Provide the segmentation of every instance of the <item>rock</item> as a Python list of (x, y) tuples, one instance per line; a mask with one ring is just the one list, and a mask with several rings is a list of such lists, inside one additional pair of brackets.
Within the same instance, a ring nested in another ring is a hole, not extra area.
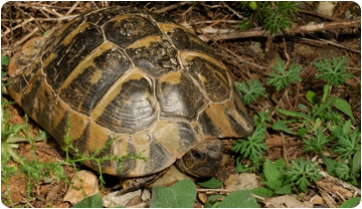
[(298, 200), (294, 197), (290, 195), (284, 195), (282, 196), (270, 198), (265, 201), (267, 204), (271, 204), (273, 207), (278, 208), (311, 208), (311, 206), (304, 203)]
[(130, 192), (120, 196), (117, 196), (118, 191), (113, 192), (108, 194), (103, 197), (103, 206), (106, 207), (110, 207), (125, 206), (130, 207), (143, 208), (149, 206), (147, 203), (150, 199), (151, 195), (149, 191), (147, 189), (143, 190), (143, 191), (140, 189), (133, 192)]
[(69, 188), (66, 194), (63, 199), (63, 201), (68, 201), (73, 205), (77, 203), (85, 198), (93, 195), (99, 192), (98, 178), (93, 172), (85, 170), (81, 170), (73, 177), (72, 182), (73, 183)]
[(231, 174), (228, 179), (224, 182), (225, 188), (231, 190), (249, 190), (255, 188), (256, 188), (259, 186), (259, 182), (256, 175), (251, 173), (242, 173), (240, 174)]

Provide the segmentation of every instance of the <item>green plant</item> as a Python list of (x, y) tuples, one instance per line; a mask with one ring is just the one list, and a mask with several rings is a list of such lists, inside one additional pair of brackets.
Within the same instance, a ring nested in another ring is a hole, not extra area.
[(297, 2), (290, 2), (284, 1), (286, 2), (241, 2), (238, 7), (242, 9), (241, 13), (242, 13), (245, 18), (235, 27), (241, 30), (260, 26), (272, 35), (275, 35), (276, 33), (283, 34), (283, 30), (290, 29), (294, 23), (292, 20), (299, 9), (297, 7), (299, 3)]
[(276, 65), (273, 67), (274, 71), (268, 75), (269, 77), (267, 80), (267, 84), (270, 84), (276, 87), (277, 92), (278, 91), (284, 88), (288, 85), (292, 83), (295, 83), (303, 81), (299, 75), (300, 71), (303, 67), (299, 66), (293, 62), (289, 67), (289, 68), (286, 72), (286, 65), (285, 61), (277, 59), (276, 61)]
[(353, 78), (353, 75), (349, 74), (346, 70), (348, 59), (349, 58), (337, 57), (339, 58), (333, 57), (331, 62), (326, 58), (323, 59), (325, 60), (319, 60), (318, 62), (314, 62), (313, 64), (316, 68), (317, 72), (319, 72), (319, 73), (316, 77), (317, 79), (321, 79), (327, 82), (328, 84), (333, 85), (337, 88), (341, 83), (345, 83), (345, 79), (348, 78)]
[(299, 189), (303, 192), (307, 192), (307, 188), (310, 184), (310, 182), (315, 182), (321, 178), (323, 177), (319, 172), (320, 170), (316, 163), (312, 163), (309, 159), (305, 160), (304, 161), (301, 157), (298, 161), (293, 160), (292, 159), (291, 164), (286, 173), (287, 180), (291, 181), (289, 182), (294, 182)]
[(242, 162), (244, 158), (249, 158), (255, 166), (258, 166), (261, 162), (263, 158), (263, 151), (267, 150), (268, 148), (265, 142), (264, 143), (266, 127), (257, 126), (255, 130), (252, 135), (247, 137), (247, 140), (243, 139), (238, 139), (233, 145), (231, 149), (233, 151), (239, 154), (236, 161), (237, 161), (236, 169), (238, 173), (242, 171), (246, 168), (245, 167)]
[(273, 163), (268, 159), (266, 159), (266, 160), (263, 167), (262, 182), (264, 186), (265, 187), (261, 187), (257, 188), (251, 190), (252, 193), (263, 197), (270, 197), (276, 194), (276, 195), (285, 194), (291, 194), (291, 187), (290, 183), (285, 181), (285, 175), (284, 175), (287, 169), (285, 161), (282, 157), (275, 162)]
[(316, 153), (316, 154), (320, 154), (326, 146), (330, 141), (332, 139), (330, 139), (324, 134), (322, 129), (319, 129), (315, 131), (312, 136), (311, 139), (303, 138), (304, 146), (304, 151), (312, 151)]
[(257, 97), (260, 96), (266, 97), (265, 92), (265, 86), (264, 88), (259, 80), (249, 80), (248, 83), (244, 82), (238, 82), (237, 85), (238, 90), (239, 90), (244, 93), (243, 96), (243, 100), (244, 104), (248, 105), (249, 104), (256, 101)]

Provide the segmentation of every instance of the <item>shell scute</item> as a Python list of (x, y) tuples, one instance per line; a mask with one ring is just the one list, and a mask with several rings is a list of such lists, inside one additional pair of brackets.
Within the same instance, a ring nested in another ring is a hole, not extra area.
[(65, 38), (60, 46), (54, 50), (55, 49), (48, 49), (52, 53), (47, 53), (43, 55), (43, 60), (47, 60), (46, 54), (53, 55), (47, 63), (48, 64), (43, 66), (43, 70), (47, 77), (47, 82), (57, 91), (63, 83), (82, 60), (102, 43), (103, 41), (102, 31), (97, 27), (88, 23), (87, 26), (80, 30), (71, 34)]

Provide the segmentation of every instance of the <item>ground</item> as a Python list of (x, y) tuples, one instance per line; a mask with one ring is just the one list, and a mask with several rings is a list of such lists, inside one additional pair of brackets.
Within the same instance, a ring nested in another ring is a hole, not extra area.
[[(346, 83), (332, 90), (331, 94), (336, 97), (345, 99), (351, 106), (356, 122), (360, 128), (361, 99), (360, 94), (360, 68), (361, 64), (360, 53), (360, 23), (344, 27), (351, 19), (345, 18), (346, 14), (353, 9), (356, 3), (348, 2), (338, 2), (331, 17), (315, 9), (316, 5), (306, 5), (293, 21), (302, 26), (312, 23), (319, 24), (325, 23), (326, 28), (332, 21), (340, 21), (340, 26), (312, 31), (292, 30), (287, 36), (264, 36), (260, 28), (248, 29), (251, 33), (237, 33), (236, 37), (221, 34), (223, 30), (228, 29), (233, 30), (241, 15), (241, 9), (236, 7), (240, 4), (236, 2), (143, 2), (124, 3), (120, 2), (53, 2), (44, 2), (40, 3), (30, 2), (8, 2), (2, 6), (2, 55), (12, 57), (29, 38), (42, 35), (46, 30), (60, 27), (75, 15), (92, 9), (126, 4), (148, 9), (169, 17), (175, 21), (191, 29), (212, 47), (223, 62), (228, 66), (237, 82), (259, 79), (266, 88), (266, 97), (259, 97), (257, 101), (247, 106), (250, 116), (268, 108), (271, 112), (271, 120), (275, 121), (281, 119), (274, 109), (279, 108), (293, 111), (297, 109), (299, 104), (311, 106), (304, 96), (308, 90), (314, 91), (318, 96), (322, 95), (325, 82), (315, 79), (316, 69), (311, 63), (315, 60), (336, 57), (348, 57), (347, 70), (355, 77), (347, 79)], [(69, 178), (47, 183), (43, 179), (27, 191), (27, 175), (21, 172), (6, 179), (6, 184), (2, 183), (2, 202), (7, 206), (23, 206), (27, 204), (34, 207), (71, 207), (71, 203), (62, 201), (68, 187), (67, 183), (74, 175), (74, 170), (71, 166), (63, 165), (64, 173)], [(269, 149), (265, 153), (265, 157), (273, 161), (282, 157), (286, 159), (296, 159), (301, 156), (312, 158), (314, 154), (303, 152), (303, 142), (300, 137), (285, 135), (268, 127), (265, 141)], [(20, 156), (24, 156), (29, 163), (34, 157), (34, 152), (39, 162), (63, 161), (65, 154), (50, 136), (46, 142), (42, 141), (33, 144), (25, 143), (19, 143), (19, 147), (15, 151)], [(272, 70), (277, 58), (285, 61), (289, 64), (293, 62), (303, 67), (300, 75), (303, 81), (289, 85), (285, 90), (277, 91), (271, 85), (267, 84), (267, 76)], [(6, 123), (13, 124), (25, 124), (24, 113), (17, 104), (5, 105), (4, 111), (9, 111), (10, 118)], [(215, 177), (224, 182), (230, 174), (235, 173), (235, 153), (228, 151), (232, 155), (229, 161)], [(29, 132), (34, 138), (42, 128), (29, 118)], [(319, 191), (310, 187), (305, 197), (312, 196)], [(5, 166), (19, 167), (17, 163), (10, 159)], [(2, 95), (4, 101), (12, 101), (5, 91)], [(195, 207), (202, 207), (203, 203), (198, 199), (195, 203)], [(231, 148), (231, 141), (224, 146)], [(260, 206), (269, 206), (264, 202)], [(6, 76), (1, 82), (6, 83)], [(255, 173), (260, 176), (260, 172)]]

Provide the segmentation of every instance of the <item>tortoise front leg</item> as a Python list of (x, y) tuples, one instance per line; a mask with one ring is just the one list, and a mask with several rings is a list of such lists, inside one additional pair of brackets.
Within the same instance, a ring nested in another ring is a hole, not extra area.
[(126, 179), (122, 179), (119, 184), (114, 187), (113, 188), (113, 189), (117, 189), (121, 187), (123, 188), (118, 192), (116, 196), (119, 196), (129, 192), (134, 191), (138, 189), (145, 188), (147, 187), (156, 181), (160, 178), (167, 172), (169, 168), (167, 168), (157, 173), (153, 174), (149, 176), (141, 177), (130, 178)]

